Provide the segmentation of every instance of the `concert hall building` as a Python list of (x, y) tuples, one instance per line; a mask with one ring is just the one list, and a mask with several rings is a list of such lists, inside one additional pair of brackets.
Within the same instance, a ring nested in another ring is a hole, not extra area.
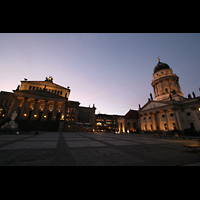
[(22, 86), (18, 85), (17, 89), (12, 92), (0, 91), (0, 126), (4, 124), (7, 121), (9, 121), (13, 112), (16, 111), (18, 115), (17, 116), (16, 121), (19, 125), (19, 129), (30, 130), (35, 130), (37, 127), (39, 130), (50, 131), (93, 131), (95, 128), (95, 106), (91, 107), (82, 107), (78, 101), (73, 101), (69, 100), (70, 88), (61, 86), (53, 82), (53, 78), (51, 76), (43, 81), (30, 81), (26, 79), (20, 82)]

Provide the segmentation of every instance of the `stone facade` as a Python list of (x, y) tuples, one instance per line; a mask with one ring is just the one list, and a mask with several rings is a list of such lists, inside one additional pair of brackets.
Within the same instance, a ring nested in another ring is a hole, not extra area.
[[(91, 131), (95, 128), (95, 109), (94, 104), (92, 108), (88, 107), (80, 107), (80, 102), (68, 100), (70, 93), (69, 87), (66, 88), (57, 84), (53, 83), (53, 78), (49, 77), (44, 81), (21, 81), (21, 86), (18, 86), (16, 90), (13, 90), (13, 93), (1, 91), (0, 96), (0, 124), (5, 119), (10, 119), (12, 113), (15, 111), (18, 113), (17, 120), (42, 121), (60, 121), (59, 131), (77, 131), (80, 127), (80, 123), (82, 123), (82, 131), (86, 130)], [(79, 117), (80, 113), (89, 113), (88, 117), (88, 121), (79, 122)]]
[(154, 90), (155, 101), (154, 101), (151, 93), (147, 103), (142, 107), (139, 106), (139, 113), (140, 117), (141, 131), (170, 131), (176, 129), (183, 131), (186, 129), (192, 129), (200, 132), (200, 97), (196, 97), (193, 92), (193, 99), (190, 94), (186, 99), (183, 95), (178, 81), (179, 77), (175, 74), (173, 74), (173, 70), (165, 63), (161, 63), (159, 59), (159, 63), (155, 66), (154, 70), (153, 79), (151, 84)]

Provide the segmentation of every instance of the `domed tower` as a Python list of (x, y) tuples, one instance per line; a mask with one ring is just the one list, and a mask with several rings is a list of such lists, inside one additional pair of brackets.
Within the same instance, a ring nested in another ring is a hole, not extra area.
[(154, 69), (153, 78), (155, 79), (153, 79), (151, 84), (154, 90), (154, 94), (155, 98), (156, 101), (165, 100), (170, 100), (170, 94), (178, 94), (179, 96), (183, 96), (179, 83), (179, 77), (175, 74), (173, 74), (173, 70), (170, 68), (168, 64), (160, 62), (160, 60), (158, 57), (158, 62)]

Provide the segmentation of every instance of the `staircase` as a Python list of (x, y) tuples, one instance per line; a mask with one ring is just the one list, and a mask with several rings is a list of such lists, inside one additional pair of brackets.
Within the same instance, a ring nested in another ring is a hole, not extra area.
[(15, 120), (15, 121), (18, 125), (19, 130), (24, 131), (35, 131), (38, 127), (39, 131), (51, 131), (56, 132), (58, 130), (59, 122), (60, 121), (36, 121), (20, 120)]

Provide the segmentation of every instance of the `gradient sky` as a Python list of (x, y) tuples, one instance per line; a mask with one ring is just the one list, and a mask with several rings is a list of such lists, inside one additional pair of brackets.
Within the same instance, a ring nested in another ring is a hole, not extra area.
[(180, 86), (185, 97), (186, 97), (194, 91), (199, 97), (200, 78), (200, 33), (97, 33), (15, 33), (0, 33), (0, 67), (1, 71), (0, 86), (0, 91), (7, 91), (12, 92), (20, 83), (25, 78), (31, 81), (38, 80), (43, 80), (50, 75), (53, 76), (54, 82), (65, 87), (69, 86), (71, 90), (69, 100), (79, 101), (81, 106), (92, 106), (94, 103), (96, 107), (96, 113), (125, 115), (130, 108), (137, 110), (139, 103), (142, 107), (148, 100), (150, 92), (154, 95), (151, 84), (154, 68), (158, 62), (158, 56), (160, 57), (160, 61), (168, 64), (179, 77)]

